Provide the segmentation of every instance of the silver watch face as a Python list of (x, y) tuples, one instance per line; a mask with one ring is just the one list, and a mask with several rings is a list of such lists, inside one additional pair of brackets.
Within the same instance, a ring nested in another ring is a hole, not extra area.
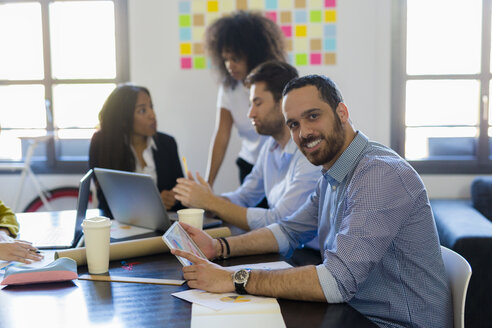
[(249, 276), (249, 271), (245, 269), (242, 269), (235, 272), (234, 277), (234, 282), (239, 283), (243, 283), (247, 281)]

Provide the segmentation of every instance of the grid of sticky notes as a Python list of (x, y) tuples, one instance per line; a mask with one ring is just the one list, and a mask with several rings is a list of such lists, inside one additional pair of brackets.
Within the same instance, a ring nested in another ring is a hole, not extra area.
[(181, 69), (205, 69), (210, 67), (210, 62), (205, 53), (204, 38), (207, 25), (226, 14), (238, 10), (258, 10), (264, 12), (265, 16), (277, 23), (285, 36), (287, 53), (289, 62), (295, 66), (322, 65), (336, 65), (337, 33), (337, 17), (336, 0), (179, 0), (179, 43), (180, 65)]

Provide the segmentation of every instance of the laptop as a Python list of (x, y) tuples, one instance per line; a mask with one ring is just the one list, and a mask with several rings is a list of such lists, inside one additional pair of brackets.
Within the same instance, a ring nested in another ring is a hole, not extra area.
[[(163, 232), (167, 230), (173, 221), (178, 220), (177, 213), (167, 211), (161, 199), (160, 194), (154, 181), (150, 175), (138, 173), (99, 168), (94, 168), (94, 173), (99, 185), (103, 192), (114, 219), (121, 223), (137, 226)], [(203, 228), (209, 228), (221, 225), (222, 221), (218, 219), (204, 217)]]
[(80, 180), (76, 214), (71, 210), (66, 211), (21, 213), (16, 214), (18, 220), (21, 228), (19, 238), (30, 242), (39, 249), (63, 249), (75, 247), (83, 235), (81, 224), (87, 215), (94, 216), (99, 215), (99, 209), (91, 209), (87, 211), (90, 193), (90, 186), (92, 175), (92, 169)]

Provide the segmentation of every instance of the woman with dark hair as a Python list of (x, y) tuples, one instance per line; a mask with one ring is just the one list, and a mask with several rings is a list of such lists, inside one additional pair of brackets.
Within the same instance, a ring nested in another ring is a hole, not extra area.
[[(89, 154), (89, 164), (90, 168), (96, 167), (150, 174), (155, 181), (166, 209), (175, 210), (181, 207), (174, 197), (172, 190), (176, 183), (177, 178), (183, 177), (182, 170), (175, 139), (167, 134), (157, 132), (157, 123), (149, 90), (144, 87), (125, 84), (117, 87), (109, 96), (105, 102), (99, 114), (100, 128), (92, 137)], [(102, 191), (98, 187), (99, 208), (103, 210), (107, 216), (112, 216)]]
[(267, 60), (285, 61), (284, 40), (280, 28), (271, 20), (258, 13), (240, 11), (220, 18), (207, 28), (206, 35), (206, 49), (211, 58), (215, 68), (218, 72), (222, 81), (218, 94), (217, 106), (218, 110), (215, 134), (211, 145), (207, 173), (208, 184), (213, 185), (225, 155), (228, 146), (233, 125), (236, 127), (242, 140), (242, 145), (236, 163), (239, 167), (241, 184), (252, 168), (256, 161), (260, 149), (267, 137), (258, 135), (247, 116), (249, 105), (249, 91), (244, 85), (244, 81), (249, 72), (258, 65)]

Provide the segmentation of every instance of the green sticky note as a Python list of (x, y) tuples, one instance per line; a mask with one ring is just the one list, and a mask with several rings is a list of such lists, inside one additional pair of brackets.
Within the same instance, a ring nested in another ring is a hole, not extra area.
[(310, 22), (313, 23), (321, 23), (322, 21), (322, 11), (320, 10), (314, 10), (310, 11)]
[(191, 25), (191, 16), (189, 15), (179, 15), (179, 27), (190, 27)]
[(307, 54), (303, 53), (300, 53), (295, 55), (295, 64), (299, 66), (306, 66), (308, 63), (308, 58)]
[(193, 59), (193, 65), (194, 69), (205, 69), (206, 67), (206, 58), (202, 56), (198, 56)]

